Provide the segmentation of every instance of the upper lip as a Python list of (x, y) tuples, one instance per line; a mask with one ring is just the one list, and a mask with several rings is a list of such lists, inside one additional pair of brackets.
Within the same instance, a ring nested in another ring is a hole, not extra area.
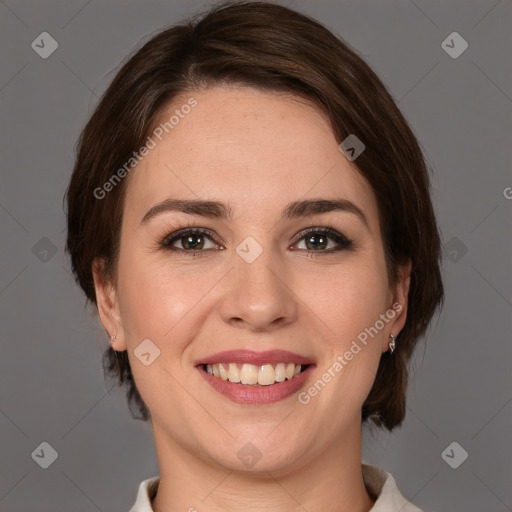
[(315, 363), (312, 359), (289, 351), (281, 350), (274, 350), (259, 352), (243, 349), (236, 349), (227, 351), (219, 352), (200, 359), (195, 362), (195, 366), (207, 364), (230, 363), (246, 363), (256, 365), (273, 364), (289, 362), (290, 363), (306, 365)]

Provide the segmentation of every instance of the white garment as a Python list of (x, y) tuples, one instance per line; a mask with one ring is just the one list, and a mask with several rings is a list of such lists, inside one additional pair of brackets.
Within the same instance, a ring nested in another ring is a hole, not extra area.
[[(391, 474), (378, 467), (362, 463), (363, 480), (370, 495), (377, 496), (376, 501), (370, 512), (423, 512), (418, 508), (404, 498), (398, 489), (395, 480)], [(153, 512), (151, 504), (151, 499), (156, 493), (159, 477), (154, 477), (145, 480), (140, 484), (136, 500), (129, 512)]]

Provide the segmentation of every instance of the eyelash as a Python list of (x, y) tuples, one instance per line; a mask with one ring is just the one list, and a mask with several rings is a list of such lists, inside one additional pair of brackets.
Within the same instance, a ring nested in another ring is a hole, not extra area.
[[(166, 235), (160, 240), (159, 245), (161, 249), (173, 252), (183, 253), (189, 257), (201, 257), (205, 255), (200, 253), (210, 252), (208, 250), (188, 250), (172, 247), (172, 243), (183, 238), (190, 233), (195, 234), (206, 235), (213, 242), (219, 245), (212, 231), (206, 228), (200, 228), (189, 226)], [(299, 237), (295, 243), (299, 242), (310, 234), (315, 234), (324, 235), (333, 240), (340, 246), (335, 249), (315, 251), (301, 249), (298, 251), (304, 251), (313, 256), (317, 256), (323, 254), (330, 254), (341, 251), (353, 249), (354, 242), (335, 230), (332, 226), (328, 225), (323, 228), (310, 228), (299, 233)]]

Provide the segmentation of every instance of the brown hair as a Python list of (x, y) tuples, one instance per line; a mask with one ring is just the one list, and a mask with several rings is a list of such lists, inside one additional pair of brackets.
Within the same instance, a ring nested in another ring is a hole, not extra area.
[[(94, 192), (111, 178), (143, 143), (152, 130), (163, 108), (179, 95), (219, 84), (249, 86), (264, 90), (289, 93), (312, 101), (328, 118), (339, 143), (353, 133), (365, 144), (365, 150), (357, 159), (357, 168), (370, 184), (376, 196), (390, 282), (396, 282), (398, 263), (412, 261), (407, 320), (397, 339), (397, 349), (392, 355), (387, 352), (382, 354), (374, 384), (362, 408), (362, 422), (369, 420), (391, 431), (404, 420), (408, 373), (407, 364), (419, 338), (424, 335), (435, 310), (445, 301), (440, 269), (441, 258), (440, 238), (431, 201), (428, 172), (418, 142), (387, 89), (366, 63), (345, 43), (312, 18), (271, 2), (223, 2), (204, 14), (163, 31), (151, 39), (124, 64), (101, 99), (78, 141), (77, 158), (67, 193), (68, 221), (67, 249), (76, 279), (90, 301), (96, 304), (92, 265), (96, 257), (104, 262), (105, 276), (115, 283), (126, 180), (122, 180), (102, 199), (97, 199)], [(104, 354), (104, 371), (126, 386), (129, 406), (135, 405), (143, 420), (150, 419), (150, 413), (135, 385), (126, 351), (118, 353), (109, 347)]]

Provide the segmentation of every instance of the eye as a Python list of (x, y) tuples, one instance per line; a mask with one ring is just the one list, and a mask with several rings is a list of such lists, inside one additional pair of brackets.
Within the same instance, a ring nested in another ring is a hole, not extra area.
[[(185, 228), (165, 236), (160, 243), (161, 248), (169, 251), (182, 253), (193, 257), (200, 256), (209, 249), (225, 249), (216, 240), (213, 232), (205, 228)], [(300, 250), (305, 250), (309, 253), (330, 253), (353, 248), (353, 241), (342, 234), (331, 228), (311, 228), (299, 234), (299, 242), (304, 240), (305, 248), (299, 247)]]
[[(205, 249), (219, 248), (215, 242), (213, 236), (209, 230), (202, 228), (197, 228), (191, 229), (190, 228), (180, 230), (165, 237), (160, 244), (164, 249), (186, 253), (191, 253), (190, 255), (194, 256)], [(177, 247), (176, 244), (181, 245), (181, 247)], [(207, 246), (209, 242), (211, 246)]]
[[(353, 247), (353, 241), (349, 239), (345, 236), (331, 228), (314, 228), (301, 233), (299, 241), (305, 239), (305, 249), (309, 252), (327, 252), (327, 253), (350, 249)], [(333, 241), (335, 242), (334, 247), (331, 244), (330, 248), (328, 243)]]

